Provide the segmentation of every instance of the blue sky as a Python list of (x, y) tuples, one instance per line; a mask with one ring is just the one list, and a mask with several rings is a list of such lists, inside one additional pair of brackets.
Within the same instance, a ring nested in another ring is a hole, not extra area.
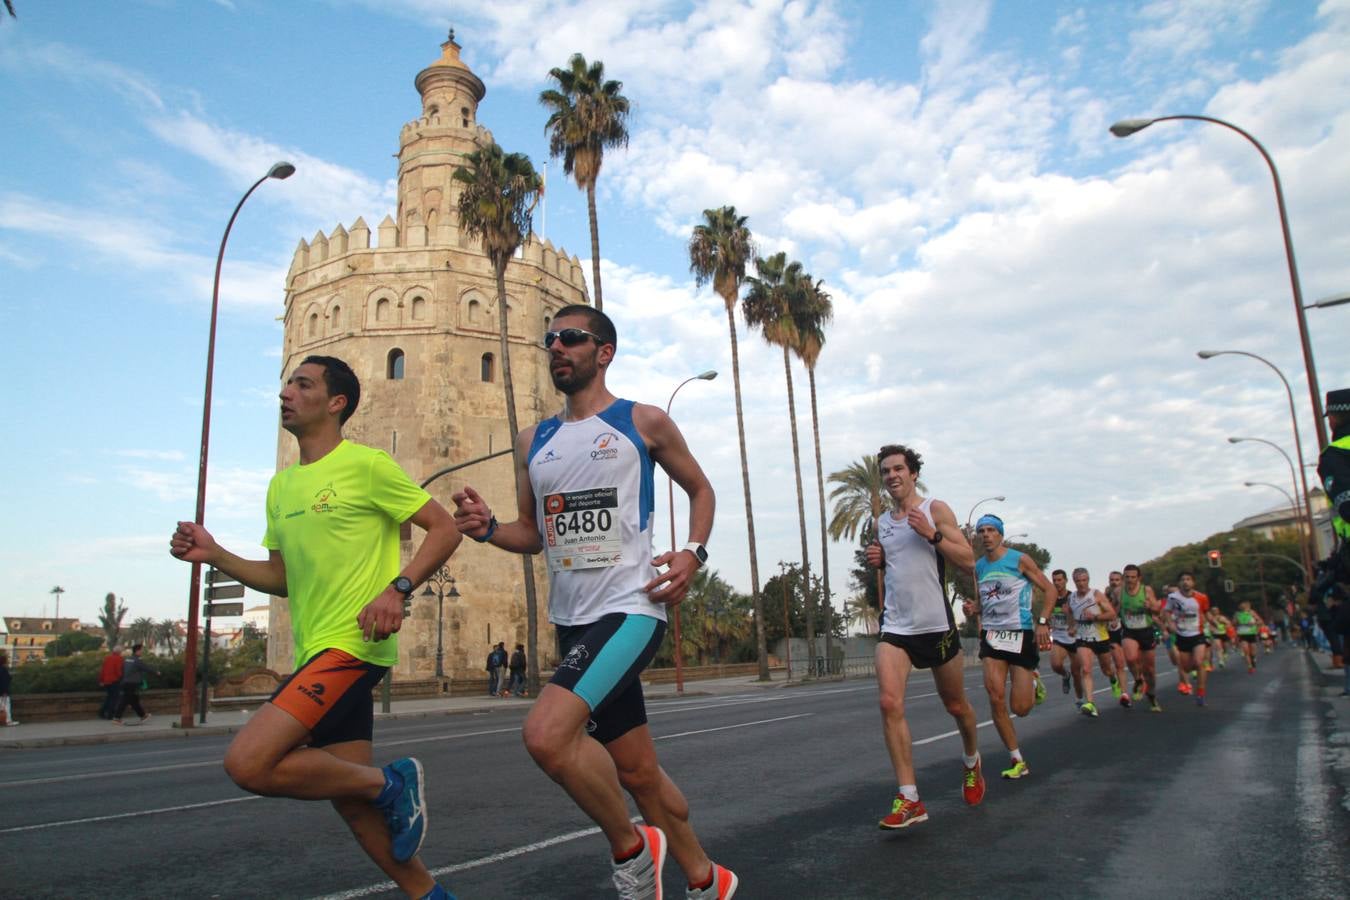
[[(187, 568), (166, 555), (173, 522), (192, 513), (211, 275), (221, 230), (241, 192), (280, 157), (298, 165), (294, 178), (260, 187), (236, 223), (225, 262), (207, 524), (238, 551), (261, 554), (262, 494), (275, 462), (283, 277), (298, 239), (392, 211), (398, 129), (420, 113), (413, 76), (436, 58), (450, 24), (488, 92), (478, 116), (505, 148), (547, 160), (539, 93), (547, 71), (576, 51), (601, 59), (635, 104), (630, 148), (607, 156), (598, 193), (605, 297), (625, 344), (610, 380), (620, 393), (662, 405), (681, 379), (710, 367), (723, 375), (682, 390), (674, 412), (719, 492), (712, 564), (740, 589), (749, 583), (725, 318), (720, 301), (690, 281), (684, 243), (701, 210), (730, 203), (746, 216), (764, 255), (784, 249), (825, 282), (837, 310), (819, 372), (826, 473), (893, 439), (915, 444), (926, 457), (923, 480), (962, 517), (975, 500), (999, 493), (1010, 533), (1027, 532), (1064, 564), (1104, 572), (1220, 530), (1281, 500), (1242, 481), (1288, 481), (1283, 461), (1266, 447), (1226, 443), (1232, 433), (1292, 443), (1282, 388), (1265, 367), (1244, 359), (1196, 360), (1196, 349), (1241, 349), (1269, 356), (1293, 381), (1309, 460), (1315, 443), (1270, 179), (1253, 148), (1225, 129), (1165, 122), (1122, 142), (1105, 130), (1117, 118), (1190, 112), (1228, 118), (1263, 139), (1281, 169), (1306, 300), (1349, 291), (1350, 1), (1164, 0), (1149, 3), (749, 2), (267, 2), (140, 0), (110, 4), (16, 2), (19, 19), (0, 18), (0, 366), (8, 426), (0, 450), (0, 612), (39, 615), (54, 584), (67, 588), (61, 611), (90, 621), (107, 590), (124, 597), (132, 616), (184, 616)], [(740, 328), (762, 578), (799, 555), (781, 357)], [(1350, 385), (1350, 306), (1307, 314), (1323, 389)], [(551, 166), (546, 235), (588, 261), (584, 199)], [(813, 473), (804, 471), (813, 563), (819, 563)], [(842, 602), (849, 546), (831, 549), (832, 586)], [(804, 373), (797, 369), (799, 423), (810, 447)]]

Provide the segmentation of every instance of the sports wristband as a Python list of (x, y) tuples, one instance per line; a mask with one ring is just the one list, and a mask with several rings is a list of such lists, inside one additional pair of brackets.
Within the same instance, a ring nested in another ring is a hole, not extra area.
[(488, 529), (482, 537), (477, 537), (471, 536), (473, 540), (479, 543), (486, 543), (491, 539), (498, 527), (498, 522), (495, 516), (491, 516)]

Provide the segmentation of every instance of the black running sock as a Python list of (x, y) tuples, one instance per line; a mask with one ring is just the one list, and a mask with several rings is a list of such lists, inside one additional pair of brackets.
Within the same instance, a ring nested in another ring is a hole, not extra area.
[(713, 885), (715, 876), (716, 866), (710, 864), (709, 873), (707, 879), (703, 883), (697, 884), (691, 883), (688, 887), (692, 890), (705, 890)]
[(645, 848), (645, 840), (640, 837), (637, 845), (631, 850), (627, 852), (623, 855), (614, 857), (615, 863), (625, 863), (639, 856)]

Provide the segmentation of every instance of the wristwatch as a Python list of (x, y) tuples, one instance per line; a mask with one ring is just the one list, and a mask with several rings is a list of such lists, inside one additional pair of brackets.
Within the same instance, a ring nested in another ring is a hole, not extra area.
[(708, 558), (708, 553), (706, 547), (700, 543), (691, 541), (682, 549), (693, 553), (697, 560), (700, 569), (705, 565)]
[(489, 525), (487, 530), (482, 537), (475, 537), (471, 536), (473, 540), (479, 543), (486, 543), (491, 539), (498, 527), (498, 522), (494, 514), (490, 519)]
[(414, 590), (414, 586), (411, 580), (404, 576), (400, 575), (391, 581), (391, 585), (395, 587), (398, 591), (406, 596), (410, 596)]
[(1049, 622), (1046, 618), (1042, 616), (1037, 618), (1037, 626), (1048, 626)]
[(943, 539), (943, 535), (940, 530), (936, 530), (934, 536), (930, 539), (928, 539), (928, 543), (935, 546), (940, 543)]

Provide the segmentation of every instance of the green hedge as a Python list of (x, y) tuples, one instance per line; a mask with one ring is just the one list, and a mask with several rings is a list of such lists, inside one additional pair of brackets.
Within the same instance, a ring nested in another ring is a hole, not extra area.
[[(10, 689), (12, 694), (30, 694), (99, 691), (98, 676), (105, 653), (98, 651), (90, 651), (44, 661), (32, 660), (12, 670), (13, 681)], [(183, 653), (171, 657), (143, 656), (147, 663), (162, 674), (149, 676), (147, 680), (150, 688), (181, 688), (183, 680)], [(232, 659), (233, 653), (213, 648), (210, 661), (210, 680), (213, 685), (218, 683), (227, 675), (237, 671)]]

